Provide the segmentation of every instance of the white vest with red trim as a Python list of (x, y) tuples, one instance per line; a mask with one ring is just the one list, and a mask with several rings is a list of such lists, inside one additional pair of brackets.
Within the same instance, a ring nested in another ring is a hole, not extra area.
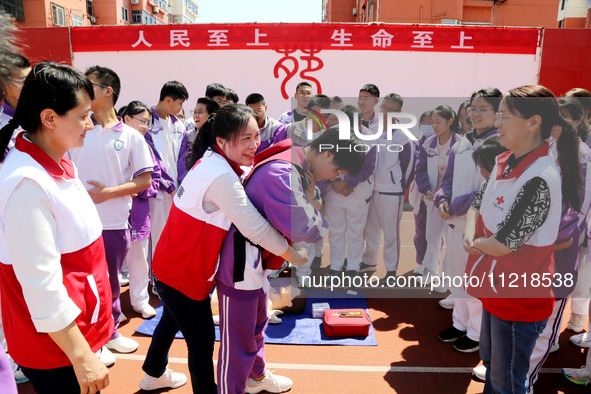
[(493, 202), (486, 204), (482, 204), (480, 211), (485, 227), (491, 231), (496, 233), (499, 224), (505, 219), (519, 192), (525, 184), (534, 177), (540, 177), (546, 181), (549, 187), (551, 200), (550, 209), (546, 220), (541, 227), (537, 229), (525, 245), (540, 246), (554, 245), (557, 237), (561, 214), (561, 184), (559, 172), (554, 160), (551, 156), (547, 155), (539, 158), (534, 162), (519, 176), (506, 179), (497, 179), (495, 175), (498, 170), (498, 165), (494, 168), (482, 200)]
[(75, 321), (93, 351), (100, 349), (111, 337), (114, 323), (112, 317), (112, 298), (102, 237), (102, 225), (94, 204), (77, 176), (73, 178), (55, 178), (29, 154), (21, 151), (17, 141), (17, 148), (11, 150), (0, 173), (0, 268), (2, 311), (5, 334), (11, 355), (18, 364), (30, 368), (47, 369), (71, 365), (70, 361), (48, 334), (37, 332), (31, 318), (19, 283), (9, 259), (5, 242), (5, 232), (10, 230), (5, 228), (4, 216), (7, 203), (14, 190), (24, 178), (33, 180), (43, 189), (49, 199), (56, 222), (55, 240), (57, 249), (61, 256), (61, 265), (64, 285), (69, 296), (81, 311)]
[(507, 216), (519, 192), (526, 182), (536, 177), (541, 177), (547, 183), (550, 193), (550, 207), (545, 221), (519, 249), (506, 255), (496, 257), (484, 254), (479, 256), (469, 255), (465, 274), (478, 280), (469, 282), (468, 294), (480, 299), (487, 311), (497, 317), (507, 320), (532, 322), (547, 319), (552, 312), (554, 301), (551, 283), (554, 273), (554, 246), (558, 233), (562, 205), (561, 182), (558, 169), (552, 157), (547, 154), (547, 147), (543, 146), (530, 154), (539, 156), (520, 173), (509, 174), (508, 178), (500, 179), (503, 169), (499, 167), (499, 158), (506, 159), (510, 152), (497, 156), (497, 163), (492, 172), (484, 195), (476, 228), (476, 237), (489, 237), (496, 233), (499, 225)]
[(211, 151), (207, 151), (204, 155), (187, 174), (174, 198), (170, 214), (157, 246), (152, 263), (152, 268), (155, 275), (159, 280), (181, 292), (191, 299), (202, 300), (208, 296), (215, 282), (215, 276), (218, 267), (220, 250), (231, 224), (230, 219), (219, 209), (211, 213), (203, 211), (203, 202), (204, 196), (209, 187), (215, 179), (224, 174), (228, 173), (236, 176), (236, 182), (241, 181), (224, 157)]

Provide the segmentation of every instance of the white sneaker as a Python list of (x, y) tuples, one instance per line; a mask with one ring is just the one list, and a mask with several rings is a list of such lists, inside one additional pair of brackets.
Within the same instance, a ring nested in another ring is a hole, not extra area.
[(129, 285), (129, 273), (127, 272), (123, 272), (123, 271), (119, 273), (119, 278), (120, 286), (125, 286)]
[(585, 332), (585, 333), (574, 335), (569, 338), (570, 342), (575, 345), (583, 348), (587, 348), (591, 347), (591, 333), (589, 332)]
[(103, 364), (107, 367), (113, 366), (116, 361), (115, 357), (114, 356), (110, 351), (109, 349), (104, 346), (102, 348), (98, 350), (95, 354)]
[(450, 298), (446, 298), (439, 301), (439, 305), (443, 308), (445, 309), (452, 310), (453, 309), (455, 304), (455, 299), (452, 297), (448, 297)]
[(259, 381), (249, 378), (246, 385), (245, 393), (258, 393), (262, 391), (266, 391), (270, 393), (281, 393), (290, 390), (293, 384), (292, 380), (286, 377), (278, 375), (273, 375), (270, 370), (265, 370), (265, 376)]
[(474, 376), (478, 379), (482, 381), (485, 381), (486, 379), (486, 367), (483, 365), (479, 365), (473, 369)]
[(579, 332), (583, 331), (586, 317), (586, 315), (580, 314), (572, 313), (568, 323), (567, 325), (567, 329), (571, 330), (571, 331), (579, 333)]
[(562, 369), (564, 376), (570, 381), (576, 384), (581, 385), (588, 385), (591, 381), (591, 374), (584, 366), (578, 369), (574, 368), (566, 368)]
[(141, 389), (148, 391), (153, 390), (164, 388), (177, 388), (182, 386), (187, 383), (187, 378), (184, 374), (173, 371), (167, 368), (163, 375), (157, 378), (155, 378), (147, 374), (145, 374), (141, 381), (139, 385)]
[(425, 266), (423, 265), (418, 265), (414, 268), (413, 273), (413, 274), (422, 275), (425, 271)]
[(140, 307), (141, 308), (136, 309), (135, 307), (133, 308), (135, 312), (140, 313), (144, 319), (148, 319), (153, 317), (156, 316), (156, 312), (154, 308), (150, 305), (149, 304), (145, 304)]
[(551, 347), (549, 352), (552, 353), (553, 353), (559, 350), (560, 347), (558, 343), (555, 344)]
[(120, 353), (130, 353), (138, 349), (139, 345), (137, 342), (130, 338), (125, 337), (121, 335), (121, 336), (111, 340), (105, 345), (108, 349), (116, 351)]

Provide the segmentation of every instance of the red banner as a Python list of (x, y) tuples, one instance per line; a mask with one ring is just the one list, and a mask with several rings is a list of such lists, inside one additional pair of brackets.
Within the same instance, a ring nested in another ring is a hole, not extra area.
[(416, 51), (521, 54), (535, 54), (540, 44), (541, 29), (529, 28), (504, 28), (430, 25), (406, 25), (314, 24), (198, 24), (194, 25), (118, 26), (72, 28), (71, 35), (73, 52), (176, 50), (202, 50), (215, 49), (230, 50), (265, 49), (288, 53), (298, 50), (309, 52), (329, 50)]

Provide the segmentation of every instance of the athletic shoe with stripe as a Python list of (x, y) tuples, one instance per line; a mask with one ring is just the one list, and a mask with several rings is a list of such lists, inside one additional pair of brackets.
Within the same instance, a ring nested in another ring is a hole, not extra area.
[(563, 368), (562, 371), (565, 377), (570, 381), (578, 385), (588, 385), (591, 381), (591, 373), (584, 366), (578, 369), (574, 368)]
[(245, 393), (258, 393), (264, 391), (271, 393), (281, 393), (290, 390), (293, 384), (292, 380), (286, 377), (272, 374), (272, 371), (267, 369), (265, 372), (265, 376), (260, 380), (256, 380), (249, 378), (246, 386)]

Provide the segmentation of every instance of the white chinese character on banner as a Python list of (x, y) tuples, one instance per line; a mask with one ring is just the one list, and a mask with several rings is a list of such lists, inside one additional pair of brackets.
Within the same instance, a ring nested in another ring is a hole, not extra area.
[(394, 36), (383, 29), (380, 29), (378, 32), (371, 36), (373, 39), (373, 47), (381, 47), (383, 48), (390, 47), (392, 43), (392, 39)]
[(142, 30), (140, 30), (138, 39), (135, 43), (130, 46), (134, 48), (136, 47), (142, 43), (146, 45), (147, 47), (151, 47), (152, 45), (151, 43), (147, 42), (144, 36), (144, 31)]
[(173, 47), (178, 46), (176, 45), (181, 45), (185, 47), (189, 47), (190, 45), (188, 34), (188, 30), (171, 30), (170, 33), (170, 46)]
[(469, 36), (465, 36), (465, 32), (463, 30), (460, 34), (460, 44), (457, 46), (451, 46), (451, 48), (458, 49), (471, 49), (475, 48), (472, 46), (468, 46), (464, 45), (465, 40), (470, 40), (473, 38)]
[(207, 30), (210, 34), (210, 42), (206, 45), (211, 46), (229, 46), (228, 39), (226, 33), (228, 33), (228, 30)]
[(351, 39), (352, 33), (346, 33), (344, 28), (340, 29), (340, 31), (336, 30), (334, 30), (333, 34), (330, 39), (337, 41), (339, 43), (331, 43), (331, 46), (338, 47), (351, 47), (354, 45), (351, 43), (347, 43), (351, 41)]
[(255, 41), (252, 43), (248, 43), (245, 45), (250, 46), (269, 46), (269, 43), (261, 43), (260, 40), (261, 37), (266, 37), (267, 35), (268, 34), (260, 33), (259, 32), (259, 28), (255, 29)]
[(413, 31), (413, 34), (415, 34), (413, 45), (411, 45), (411, 47), (416, 48), (433, 48), (432, 41), (432, 37), (430, 36), (434, 33), (431, 31)]

